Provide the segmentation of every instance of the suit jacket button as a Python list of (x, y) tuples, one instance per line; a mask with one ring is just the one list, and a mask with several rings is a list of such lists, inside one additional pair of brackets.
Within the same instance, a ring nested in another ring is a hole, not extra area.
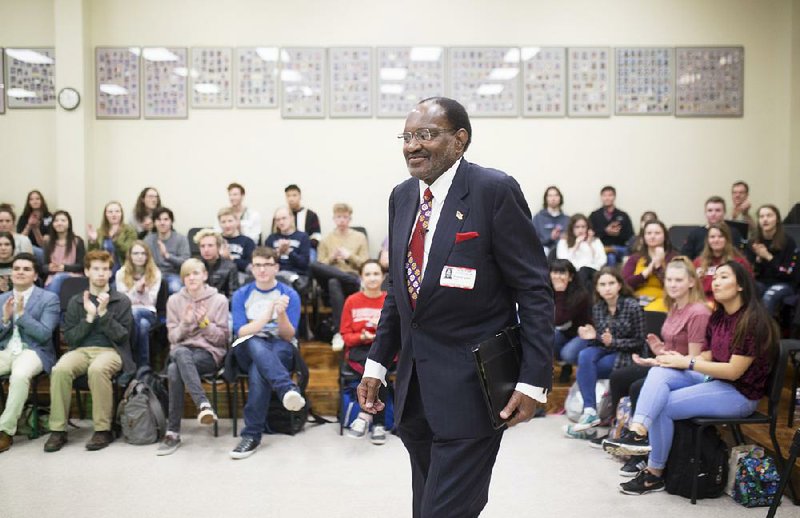
[(418, 323), (414, 322), (412, 322), (411, 326), (413, 329), (417, 329), (419, 327)]

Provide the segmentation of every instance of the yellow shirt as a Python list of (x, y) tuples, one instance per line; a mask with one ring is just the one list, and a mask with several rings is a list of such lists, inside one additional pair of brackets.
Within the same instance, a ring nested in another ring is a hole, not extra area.
[[(650, 303), (643, 308), (646, 311), (668, 312), (664, 302), (664, 290), (662, 282), (656, 274), (651, 274), (646, 280), (634, 293), (638, 297), (649, 297), (653, 299)], [(640, 274), (646, 267), (645, 263), (646, 257), (641, 257), (637, 262), (634, 274)]]

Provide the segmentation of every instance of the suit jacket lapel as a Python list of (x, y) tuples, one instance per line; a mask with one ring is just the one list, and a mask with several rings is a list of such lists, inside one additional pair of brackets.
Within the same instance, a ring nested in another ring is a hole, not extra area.
[[(461, 229), (469, 211), (469, 208), (465, 201), (468, 191), (467, 175), (470, 164), (463, 159), (455, 175), (438, 220), (433, 238), (417, 305), (417, 309), (425, 305), (432, 292), (438, 284), (441, 272), (455, 242), (455, 236)], [(456, 217), (460, 211), (462, 218)]]
[(404, 306), (408, 312), (412, 312), (408, 291), (405, 267), (409, 241), (413, 227), (416, 222), (419, 208), (419, 182), (414, 179), (406, 184), (405, 192), (398, 192), (398, 199), (396, 203), (395, 226), (397, 230), (394, 236), (393, 248), (390, 252), (390, 257), (394, 256), (398, 259), (393, 262), (394, 266), (393, 275), (393, 282), (396, 299), (401, 299)]

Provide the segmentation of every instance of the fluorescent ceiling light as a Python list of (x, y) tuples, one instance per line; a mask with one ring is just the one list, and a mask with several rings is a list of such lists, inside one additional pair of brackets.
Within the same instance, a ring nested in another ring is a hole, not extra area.
[(523, 61), (527, 61), (535, 57), (541, 51), (541, 47), (524, 47), (521, 51), (521, 58)]
[(178, 61), (178, 56), (166, 48), (162, 47), (158, 47), (156, 48), (145, 48), (143, 51), (143, 56), (145, 60), (156, 62), (171, 62)]
[(500, 81), (510, 80), (516, 77), (519, 71), (518, 68), (493, 68), (488, 77), (489, 80)]
[(26, 90), (22, 88), (10, 88), (7, 92), (7, 96), (19, 99), (26, 98), (33, 98), (37, 97), (36, 93), (32, 91)]
[(119, 85), (115, 84), (100, 84), (99, 88), (102, 93), (113, 96), (119, 96), (126, 95), (129, 93), (127, 89)]
[(504, 85), (500, 84), (481, 84), (477, 91), (478, 95), (487, 96), (491, 96), (500, 94), (504, 89)]
[(278, 55), (278, 47), (260, 47), (256, 49), (256, 53), (263, 61), (272, 62), (277, 61)]
[(220, 89), (218, 85), (210, 83), (198, 83), (194, 85), (194, 90), (199, 93), (204, 94), (216, 94), (220, 92)]
[(294, 70), (286, 69), (281, 71), (281, 80), (285, 82), (298, 82), (302, 80), (302, 77), (299, 71)]
[(442, 51), (442, 47), (412, 47), (410, 53), (410, 61), (439, 61)]
[(390, 68), (386, 67), (380, 69), (380, 76), (381, 80), (390, 81), (402, 81), (407, 77), (408, 71), (406, 68)]
[(380, 87), (380, 91), (382, 94), (395, 95), (401, 95), (404, 90), (404, 86), (401, 84), (382, 84)]
[(46, 55), (31, 49), (14, 49), (10, 48), (6, 50), (6, 54), (11, 57), (19, 61), (32, 64), (41, 64), (50, 65), (54, 64), (54, 60)]
[(520, 52), (518, 48), (512, 48), (507, 51), (504, 57), (504, 62), (509, 63), (518, 63), (520, 58)]

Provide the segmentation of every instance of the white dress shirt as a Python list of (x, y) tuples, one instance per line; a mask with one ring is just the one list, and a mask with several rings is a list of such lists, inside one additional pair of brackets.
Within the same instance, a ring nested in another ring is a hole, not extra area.
[(33, 286), (22, 292), (14, 291), (13, 297), (15, 302), (14, 302), (12, 315), (13, 327), (12, 337), (10, 339), (7, 345), (9, 351), (15, 356), (20, 354), (26, 347), (22, 340), (18, 327), (16, 323), (18, 317), (16, 311), (16, 301), (22, 299), (23, 301), (23, 314), (24, 312), (24, 308), (27, 304), (33, 291)]
[[(425, 235), (423, 267), (422, 271), (423, 279), (428, 263), (428, 257), (433, 239), (443, 206), (457, 170), (462, 159), (459, 159), (446, 171), (429, 186), (420, 179), (419, 184), (419, 191), (420, 205), (423, 200), (425, 189), (430, 188), (433, 196), (431, 214), (428, 224), (428, 230)], [(523, 383), (518, 383), (514, 389), (534, 399), (543, 403), (547, 402), (546, 389)], [(378, 378), (385, 387), (385, 379), (387, 368), (374, 360), (368, 359), (365, 364), (364, 377)], [(396, 280), (399, 283), (405, 284), (405, 278)], [(404, 288), (397, 293), (407, 294)], [(412, 226), (412, 235), (416, 225)]]

